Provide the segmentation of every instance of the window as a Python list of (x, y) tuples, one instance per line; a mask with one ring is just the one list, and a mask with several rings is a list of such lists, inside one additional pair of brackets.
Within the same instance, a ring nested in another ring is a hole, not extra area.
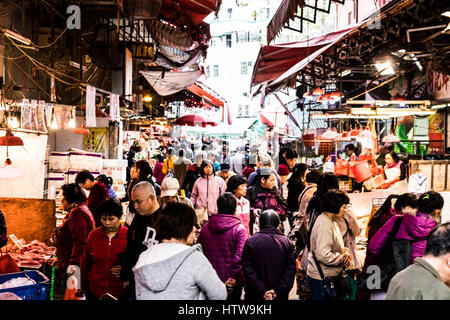
[(348, 17), (348, 25), (351, 25), (352, 23), (352, 12), (349, 12)]
[(245, 115), (248, 116), (249, 114), (249, 105), (246, 105), (245, 108)]
[(229, 19), (231, 19), (232, 15), (232, 8), (228, 8), (227, 13), (228, 20)]
[(232, 36), (231, 34), (227, 34), (226, 37), (226, 46), (231, 48), (232, 44)]
[(241, 74), (243, 74), (243, 75), (248, 73), (248, 62), (241, 62)]
[(213, 68), (214, 68), (213, 73), (214, 71), (214, 77), (218, 77), (219, 75), (219, 67), (218, 65), (214, 65)]
[(242, 114), (242, 105), (238, 105), (238, 113), (240, 117)]
[(252, 65), (252, 61), (248, 61), (248, 66), (251, 67)]
[(210, 45), (211, 47), (216, 46), (216, 40), (212, 39), (210, 41)]
[(267, 12), (267, 19), (271, 18), (270, 17), (270, 8), (266, 8)]
[(206, 75), (209, 79), (210, 75), (210, 66), (208, 66), (210, 65), (206, 66)]

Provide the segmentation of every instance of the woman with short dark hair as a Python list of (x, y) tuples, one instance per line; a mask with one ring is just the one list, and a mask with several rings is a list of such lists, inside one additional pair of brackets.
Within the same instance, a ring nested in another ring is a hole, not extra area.
[(344, 248), (344, 242), (338, 225), (335, 219), (344, 217), (345, 207), (349, 203), (349, 199), (346, 193), (340, 190), (332, 189), (327, 192), (322, 196), (321, 203), (321, 213), (310, 227), (310, 234), (308, 244), (309, 249), (307, 273), (307, 283), (310, 290), (312, 300), (329, 300), (324, 291), (324, 284), (322, 276), (319, 271), (321, 269), (324, 277), (329, 277), (335, 280), (340, 277), (345, 267), (349, 266), (351, 262), (351, 256), (348, 248)]
[(56, 248), (56, 256), (51, 265), (58, 264), (60, 278), (65, 279), (74, 273), (80, 286), (80, 267), (89, 233), (95, 228), (95, 222), (92, 214), (86, 204), (86, 196), (81, 186), (76, 183), (62, 185), (62, 197), (61, 201), (62, 209), (67, 212), (62, 224), (57, 229), (55, 234)]
[(184, 204), (176, 202), (169, 202), (156, 222), (155, 227), (157, 239), (161, 240), (161, 243), (155, 244), (141, 254), (137, 263), (133, 269), (136, 283), (136, 300), (225, 300), (227, 295), (225, 284), (220, 280), (211, 264), (202, 252), (202, 248), (200, 244), (193, 245), (196, 226), (196, 213), (192, 208)]
[(249, 201), (245, 198), (247, 191), (247, 181), (245, 178), (238, 175), (231, 176), (227, 184), (227, 192), (233, 193), (237, 200), (236, 212), (236, 216), (239, 218), (246, 229), (248, 238), (250, 235), (250, 205)]
[(87, 300), (97, 300), (106, 294), (110, 294), (115, 297), (120, 299), (123, 291), (123, 285), (120, 279), (120, 268), (118, 254), (125, 251), (127, 239), (127, 228), (120, 225), (120, 219), (123, 214), (122, 204), (115, 199), (109, 199), (100, 206), (99, 210), (102, 226), (92, 231), (87, 240), (85, 251), (81, 265), (82, 289), (86, 292)]

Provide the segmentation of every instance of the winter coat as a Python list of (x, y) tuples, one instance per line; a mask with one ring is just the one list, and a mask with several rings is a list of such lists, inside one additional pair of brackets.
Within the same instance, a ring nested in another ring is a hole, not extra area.
[[(436, 226), (436, 222), (426, 214), (418, 212), (415, 216), (408, 214), (403, 215), (403, 219), (396, 235), (394, 239), (412, 240), (412, 251), (410, 263), (411, 265), (417, 257), (422, 257), (424, 254), (427, 238), (431, 230)], [(381, 227), (371, 240), (368, 246), (368, 250), (372, 253), (376, 255), (381, 253), (387, 242), (390, 234), (397, 220), (402, 215), (395, 215)]]
[(186, 194), (191, 194), (193, 189), (193, 187), (197, 179), (201, 178), (201, 171), (200, 167), (195, 164), (193, 164), (189, 167), (183, 182), (181, 185), (181, 189), (184, 189), (186, 192)]
[(317, 280), (321, 280), (321, 277), (314, 259), (312, 253), (314, 253), (320, 265), (325, 277), (331, 277), (338, 276), (343, 270), (342, 260), (343, 260), (344, 243), (338, 224), (332, 220), (324, 213), (322, 213), (317, 218), (312, 228), (310, 240), (310, 250), (308, 253), (307, 275), (312, 278)]
[(179, 158), (173, 155), (172, 155), (164, 161), (162, 169), (162, 173), (166, 176), (169, 171), (169, 170), (173, 170), (174, 162)]
[(446, 285), (439, 273), (425, 259), (417, 258), (414, 263), (394, 276), (390, 282), (386, 297), (386, 300), (450, 300), (450, 287)]
[(246, 228), (246, 233), (248, 238), (250, 235), (250, 204), (249, 202), (246, 198), (242, 197), (239, 199), (237, 199), (236, 216), (237, 217), (241, 220), (242, 225)]
[(86, 243), (86, 247), (81, 266), (82, 289), (87, 290), (87, 289), (97, 297), (100, 297), (107, 292), (116, 297), (122, 296), (122, 283), (119, 278), (115, 277), (111, 272), (111, 268), (119, 265), (118, 254), (125, 251), (127, 235), (127, 227), (121, 227), (115, 236), (109, 239), (105, 233), (103, 227), (99, 227), (90, 233)]
[(163, 243), (154, 245), (141, 254), (137, 263), (133, 270), (135, 278), (136, 288), (136, 300), (143, 300), (225, 300), (227, 296), (227, 291), (224, 284), (217, 275), (211, 264), (202, 252), (202, 247), (198, 244), (190, 247), (179, 243)]
[(350, 264), (347, 268), (347, 270), (362, 269), (363, 265), (363, 258), (360, 254), (356, 246), (356, 242), (355, 238), (361, 234), (362, 228), (358, 222), (351, 204), (347, 204), (345, 208), (344, 216), (335, 220), (338, 225), (342, 235), (344, 242), (344, 246), (349, 249), (352, 260)]
[(210, 216), (217, 213), (217, 200), (222, 193), (226, 192), (227, 186), (222, 178), (213, 175), (205, 177), (199, 178), (195, 183), (193, 187), (192, 192), (190, 199), (195, 209), (196, 208), (208, 208), (208, 215)]
[(250, 209), (251, 213), (254, 209), (261, 209), (262, 212), (268, 209), (272, 209), (276, 211), (283, 220), (285, 216), (286, 212), (286, 204), (284, 200), (281, 195), (280, 191), (275, 187), (271, 190), (263, 188), (258, 184), (251, 187), (247, 190), (246, 198), (250, 201)]
[(158, 183), (160, 186), (162, 182), (165, 176), (166, 175), (162, 172), (163, 162), (159, 162), (159, 161), (155, 163), (153, 170), (153, 176), (155, 177), (156, 183)]
[(94, 218), (95, 223), (96, 227), (100, 227), (101, 225), (101, 217), (97, 210), (103, 202), (107, 200), (109, 196), (108, 195), (108, 191), (106, 185), (99, 181), (97, 181), (94, 185), (90, 192), (86, 202), (87, 205)]
[(277, 296), (276, 300), (287, 300), (291, 289), (293, 286), (295, 275), (295, 264), (294, 247), (288, 239), (279, 229), (263, 229), (248, 239), (245, 244), (242, 256), (242, 262), (245, 279), (245, 300), (263, 300), (264, 293), (269, 290), (273, 289)]
[(241, 258), (244, 245), (247, 238), (245, 227), (241, 223), (240, 219), (236, 216), (223, 214), (214, 214), (209, 220), (202, 229), (196, 242), (202, 245), (204, 255), (208, 258), (222, 282), (226, 282), (230, 277), (236, 279), (239, 285), (243, 283)]
[(94, 217), (85, 203), (81, 205), (70, 210), (66, 216), (61, 226), (56, 230), (56, 249), (57, 247), (56, 255), (57, 257), (59, 270), (62, 278), (66, 278), (66, 270), (69, 265), (76, 265), (80, 266), (86, 246), (86, 242), (89, 234), (95, 227)]
[(403, 214), (399, 211), (391, 207), (389, 210), (381, 214), (376, 221), (373, 221), (373, 225), (369, 227), (368, 228), (368, 235), (367, 233), (368, 243), (369, 243), (373, 237), (382, 226), (390, 219), (394, 216), (396, 215)]
[[(132, 222), (128, 228), (126, 248), (124, 252), (123, 252), (118, 255), (120, 263), (122, 267), (121, 272), (121, 279), (123, 282), (132, 280), (133, 276), (132, 272), (132, 268), (136, 263), (141, 253), (147, 249), (147, 246), (143, 244), (147, 231), (147, 227), (151, 227), (154, 228), (156, 221), (161, 213), (161, 208), (160, 208), (152, 214), (144, 216), (137, 214), (133, 218)], [(156, 236), (156, 237), (158, 241), (158, 236)]]
[(174, 172), (174, 176), (179, 182), (180, 186), (182, 186), (187, 173), (188, 168), (191, 166), (192, 162), (188, 159), (185, 157), (179, 157), (174, 163), (174, 169), (173, 167)]

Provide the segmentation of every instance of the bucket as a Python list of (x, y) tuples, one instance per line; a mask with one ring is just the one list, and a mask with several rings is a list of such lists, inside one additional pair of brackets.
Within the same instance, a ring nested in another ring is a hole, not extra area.
[(335, 172), (336, 176), (349, 176), (349, 165), (347, 160), (343, 159), (336, 159), (335, 168)]
[(360, 183), (372, 177), (372, 171), (367, 161), (359, 161), (350, 166), (350, 171), (353, 175), (357, 182)]

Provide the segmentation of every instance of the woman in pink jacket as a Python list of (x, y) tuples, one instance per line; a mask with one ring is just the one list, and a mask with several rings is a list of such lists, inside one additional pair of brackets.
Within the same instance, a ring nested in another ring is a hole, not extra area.
[(225, 192), (227, 187), (223, 179), (215, 175), (213, 164), (210, 160), (203, 160), (201, 167), (201, 178), (197, 179), (193, 187), (192, 193), (190, 199), (195, 209), (203, 208), (207, 208), (208, 216), (210, 216), (217, 213), (217, 200), (219, 196)]

